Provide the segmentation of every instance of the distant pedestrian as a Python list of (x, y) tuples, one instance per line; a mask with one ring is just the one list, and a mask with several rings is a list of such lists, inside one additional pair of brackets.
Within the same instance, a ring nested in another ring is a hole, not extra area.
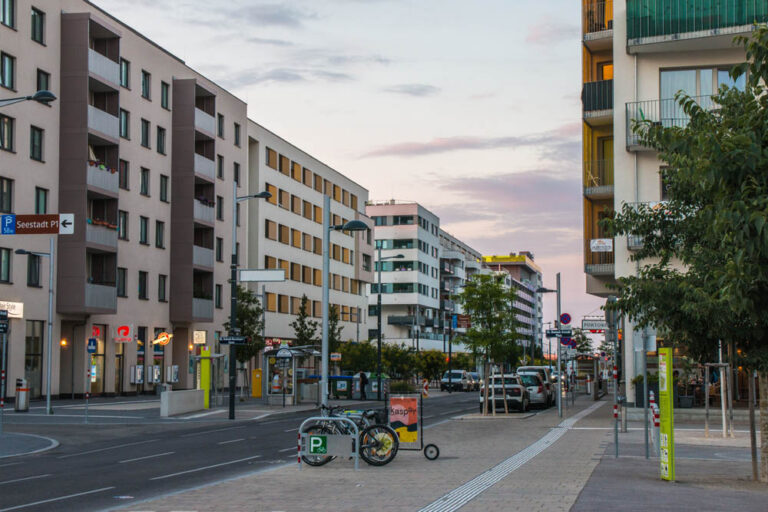
[(359, 375), (360, 384), (361, 400), (367, 400), (366, 392), (366, 388), (369, 381), (366, 375), (362, 370)]

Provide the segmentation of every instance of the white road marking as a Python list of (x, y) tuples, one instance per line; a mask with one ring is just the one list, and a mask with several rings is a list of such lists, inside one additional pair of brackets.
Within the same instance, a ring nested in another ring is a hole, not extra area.
[(41, 475), (33, 476), (28, 477), (15, 479), (6, 481), (0, 482), (0, 485), (29, 480), (37, 479), (47, 477), (52, 475), (49, 474), (45, 474)]
[(217, 443), (218, 445), (222, 445), (232, 443), (243, 441), (246, 439), (244, 438), (240, 438), (238, 439), (223, 441)]
[[(105, 415), (98, 415), (90, 414), (87, 416), (91, 419), (96, 418), (125, 419), (142, 419), (143, 417), (139, 416)], [(57, 418), (82, 418), (85, 416), (82, 414), (56, 414)], [(42, 416), (48, 416), (47, 414), (25, 413), (23, 417)]]
[(94, 453), (131, 446), (134, 446), (159, 441), (159, 439), (153, 439), (139, 442), (129, 443), (102, 448), (88, 451), (65, 455), (60, 456), (57, 458), (61, 459)]
[(545, 450), (564, 435), (580, 419), (592, 413), (608, 402), (598, 402), (562, 422), (537, 441), (518, 453), (459, 487), (451, 491), (423, 508), (418, 512), (452, 512), (457, 510), (501, 480), (522, 466)]
[(189, 437), (206, 434), (237, 429), (241, 429), (246, 427), (244, 426), (237, 426), (235, 427), (230, 427), (224, 428), (205, 431), (186, 434), (179, 437)]
[(285, 433), (297, 431), (300, 429), (298, 427), (296, 428), (284, 430)]
[(213, 410), (215, 411), (210, 411), (182, 417), (176, 418), (172, 418), (174, 419), (183, 420), (194, 419), (202, 417), (204, 417), (216, 414), (224, 413), (226, 411), (222, 410)]
[(245, 461), (250, 460), (261, 457), (261, 455), (257, 455), (249, 457), (232, 461), (225, 462), (217, 464), (193, 469), (152, 478), (149, 480), (160, 480), (172, 477), (195, 472), (204, 471), (204, 470), (223, 466)]
[(272, 414), (270, 413), (265, 413), (254, 417), (250, 419), (253, 420), (257, 420), (268, 416)]
[(174, 452), (164, 452), (166, 453), (155, 454), (142, 457), (135, 458), (123, 460), (119, 461), (119, 463), (127, 463), (142, 460), (159, 457), (172, 454), (176, 453)]
[(91, 494), (107, 491), (116, 488), (113, 486), (107, 487), (83, 492), (49, 499), (39, 501), (16, 506), (2, 509), (0, 509), (0, 512), (7, 512), (35, 506), (39, 505), (63, 500), (81, 496)]
[(298, 449), (298, 447), (297, 446), (293, 446), (291, 447), (279, 450), (280, 453), (285, 452), (292, 451), (297, 451)]
[(20, 462), (12, 462), (14, 463), (2, 464), (1, 463), (0, 467), (7, 467), (9, 466), (23, 464)]

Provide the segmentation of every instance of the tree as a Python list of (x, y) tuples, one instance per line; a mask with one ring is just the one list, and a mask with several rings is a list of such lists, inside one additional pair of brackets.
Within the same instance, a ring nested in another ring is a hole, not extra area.
[[(264, 348), (264, 341), (262, 337), (263, 328), (262, 315), (262, 308), (257, 295), (248, 289), (238, 285), (237, 290), (237, 327), (241, 330), (241, 335), (248, 339), (247, 344), (237, 347), (237, 361), (243, 364), (253, 358), (258, 356), (259, 351)], [(230, 331), (230, 323), (229, 321), (224, 324), (225, 330)]]
[[(517, 361), (521, 350), (516, 341), (518, 336), (517, 331), (521, 324), (515, 315), (513, 305), (516, 298), (515, 290), (505, 286), (504, 274), (476, 274), (467, 281), (462, 291), (454, 298), (462, 305), (465, 312), (471, 319), (471, 327), (457, 339), (468, 347), (475, 357), (480, 357), (484, 360), (485, 377), (484, 412), (487, 415), (489, 390), (488, 375), (491, 362), (504, 363)], [(502, 377), (502, 393), (506, 396), (505, 382)], [(505, 413), (509, 411), (506, 400), (504, 400)]]
[(348, 342), (340, 344), (339, 351), (342, 356), (340, 364), (342, 370), (351, 372), (368, 371), (375, 371), (377, 364), (377, 351), (375, 346), (367, 341), (357, 343)]
[(578, 328), (573, 328), (573, 334), (572, 338), (576, 343), (576, 350), (577, 354), (582, 355), (594, 355), (594, 349), (592, 345), (592, 341), (582, 330)]
[(316, 338), (315, 338), (318, 326), (317, 321), (311, 320), (308, 311), (309, 301), (306, 295), (303, 295), (301, 301), (299, 310), (295, 320), (289, 324), (294, 330), (296, 341), (296, 345), (301, 346), (312, 345), (316, 343)]
[(404, 344), (399, 345), (391, 343), (386, 343), (382, 345), (382, 364), (384, 371), (388, 373), (392, 378), (401, 379), (405, 379), (409, 378), (413, 375), (416, 364), (413, 351)]
[(627, 205), (606, 225), (616, 235), (631, 234), (642, 237), (643, 247), (633, 258), (641, 263), (637, 276), (619, 279), (617, 307), (640, 325), (654, 324), (676, 342), (685, 344), (697, 357), (706, 357), (715, 351), (719, 340), (734, 342), (742, 350), (743, 365), (759, 374), (762, 449), (761, 480), (768, 483), (768, 314), (768, 210), (768, 97), (765, 84), (768, 80), (768, 27), (762, 26), (756, 29), (750, 38), (738, 37), (737, 41), (746, 47), (746, 62), (733, 68), (730, 75), (735, 80), (746, 75), (744, 91), (722, 85), (711, 102), (701, 104), (681, 92), (676, 95), (676, 102), (689, 121), (684, 127), (668, 127), (640, 119), (634, 127), (647, 145), (658, 151), (660, 159), (668, 165), (660, 172), (671, 199), (662, 205), (647, 205), (633, 208)]
[(419, 352), (418, 356), (418, 363), (419, 369), (426, 379), (431, 380), (440, 380), (447, 367), (446, 357), (440, 350), (427, 350)]
[(342, 343), (341, 334), (343, 327), (339, 326), (339, 316), (338, 307), (335, 305), (331, 305), (329, 309), (328, 334), (328, 338), (329, 352), (337, 352), (341, 343)]

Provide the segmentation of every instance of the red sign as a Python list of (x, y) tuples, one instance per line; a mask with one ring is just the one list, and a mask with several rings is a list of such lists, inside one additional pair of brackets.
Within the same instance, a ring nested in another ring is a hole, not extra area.
[(115, 335), (113, 339), (115, 343), (128, 343), (133, 341), (132, 325), (118, 325), (115, 330)]
[(460, 328), (470, 328), (471, 326), (471, 320), (470, 315), (460, 314), (458, 315), (457, 316), (457, 327)]

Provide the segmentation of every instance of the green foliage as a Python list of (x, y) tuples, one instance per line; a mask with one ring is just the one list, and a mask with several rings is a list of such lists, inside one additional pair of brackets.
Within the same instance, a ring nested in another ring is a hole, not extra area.
[(364, 371), (370, 371), (375, 372), (377, 367), (377, 349), (375, 344), (365, 341), (366, 342), (354, 343), (351, 342), (341, 343), (338, 349), (342, 356), (340, 364), (343, 371), (355, 372)]
[(296, 319), (289, 324), (293, 328), (296, 339), (296, 345), (301, 346), (312, 345), (316, 343), (316, 334), (318, 326), (317, 321), (312, 320), (308, 313), (309, 301), (306, 295), (302, 295), (300, 307)]
[[(452, 369), (463, 369), (469, 371), (475, 371), (476, 367), (475, 357), (473, 355), (465, 353), (459, 353), (453, 352), (451, 356), (452, 358)], [(447, 370), (447, 363), (446, 368)]]
[(418, 368), (423, 377), (430, 380), (439, 380), (444, 372), (447, 368), (446, 356), (443, 352), (436, 350), (427, 350), (419, 352), (418, 356)]
[(339, 313), (337, 305), (331, 305), (329, 309), (328, 334), (328, 343), (330, 352), (337, 352), (342, 341), (341, 336), (342, 328), (339, 324)]
[(409, 382), (399, 380), (401, 381), (394, 381), (390, 382), (390, 393), (396, 394), (398, 393), (405, 394), (414, 393), (415, 389), (413, 385)]
[(576, 340), (576, 350), (577, 354), (582, 355), (593, 355), (595, 352), (591, 339), (579, 328), (573, 328), (573, 334), (572, 339)]
[[(237, 347), (237, 362), (244, 363), (257, 356), (259, 352), (264, 346), (264, 341), (261, 335), (263, 331), (262, 312), (262, 308), (257, 295), (248, 289), (238, 285), (237, 290), (237, 326), (241, 331), (241, 335), (249, 338), (249, 342), (245, 345)], [(226, 322), (224, 325), (225, 330), (230, 331), (230, 323)]]
[(405, 379), (413, 376), (418, 368), (414, 352), (404, 344), (400, 345), (386, 343), (382, 345), (382, 361), (384, 372), (388, 374), (394, 379)]

